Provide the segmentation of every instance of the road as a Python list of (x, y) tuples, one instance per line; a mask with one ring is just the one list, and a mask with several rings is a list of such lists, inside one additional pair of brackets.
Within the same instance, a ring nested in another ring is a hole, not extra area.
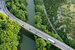
[(12, 14), (10, 13), (6, 7), (5, 2), (5, 0), (0, 0), (1, 1), (1, 5), (3, 10), (5, 13), (6, 15), (7, 13), (8, 17), (19, 23), (19, 25), (26, 29), (27, 30), (40, 37), (46, 40), (48, 40), (48, 38), (52, 39), (52, 40), (56, 41), (56, 44), (52, 44), (55, 46), (63, 50), (73, 50), (73, 48), (69, 47), (69, 46), (62, 42), (61, 42), (55, 38), (51, 36), (50, 36), (36, 28), (30, 25), (25, 22), (24, 22), (21, 20), (17, 18)]
[(43, 5), (45, 14), (48, 21), (50, 25), (54, 31), (58, 36), (60, 38), (61, 38), (55, 28), (48, 16), (45, 6), (44, 0), (43, 1)]

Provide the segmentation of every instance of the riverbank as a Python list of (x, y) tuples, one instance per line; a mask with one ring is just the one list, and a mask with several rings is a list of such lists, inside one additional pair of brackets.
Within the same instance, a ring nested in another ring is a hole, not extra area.
[[(31, 25), (34, 25), (35, 21), (34, 17), (35, 15), (35, 8), (34, 1), (32, 0), (23, 0), (13, 1), (15, 0), (10, 1), (6, 0), (6, 5), (9, 11), (15, 16), (23, 21), (24, 21)], [(36, 48), (34, 40), (34, 35), (28, 31), (22, 28), (21, 27), (20, 33), (22, 33), (18, 35), (21, 35), (20, 45), (18, 47), (19, 50), (36, 50)], [(12, 3), (12, 4), (11, 5), (11, 3)]]
[(18, 49), (21, 50), (36, 50), (34, 39), (34, 35), (30, 32), (26, 30), (23, 28), (20, 30), (20, 34), (19, 35), (21, 36), (20, 43)]

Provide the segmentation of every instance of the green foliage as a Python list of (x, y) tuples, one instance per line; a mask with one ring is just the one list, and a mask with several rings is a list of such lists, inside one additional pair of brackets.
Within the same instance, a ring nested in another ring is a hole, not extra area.
[[(36, 35), (35, 38), (36, 42), (35, 40), (36, 44), (37, 50), (46, 50), (49, 49), (51, 45), (50, 46), (50, 42), (47, 41), (47, 42), (43, 39), (42, 38), (38, 38)], [(46, 48), (47, 46), (47, 49)]]
[[(35, 27), (36, 27), (41, 30), (47, 33), (47, 34), (52, 36), (60, 40), (61, 41), (62, 41), (61, 38), (58, 37), (57, 34), (56, 35), (49, 24), (44, 12), (43, 1), (44, 0), (35, 0), (36, 13), (35, 20), (36, 20), (35, 23)], [(37, 50), (50, 50), (51, 45), (50, 42), (46, 41), (45, 40), (41, 38), (35, 37), (36, 44), (37, 48)]]
[(42, 23), (42, 21), (41, 16), (37, 15), (35, 17), (36, 23)]
[(7, 18), (7, 16), (3, 13), (1, 13), (0, 16), (0, 21), (6, 20)]
[[(36, 44), (38, 48), (40, 46), (42, 48), (46, 46), (46, 44), (44, 40), (40, 38), (39, 37), (36, 41), (37, 44)], [(38, 42), (39, 42), (39, 43), (38, 44)]]
[(18, 36), (19, 38), (18, 33), (20, 29), (20, 25), (19, 27), (18, 23), (14, 22), (13, 20), (8, 18), (6, 14), (2, 13), (0, 13), (0, 50), (17, 50), (17, 45), (18, 47), (19, 43), (18, 39), (19, 41)]
[(44, 10), (43, 5), (36, 5), (36, 11), (41, 12), (43, 14), (44, 14)]
[[(65, 0), (44, 0), (46, 8), (48, 14), (50, 19), (53, 23), (53, 25), (56, 20), (57, 18), (57, 13), (58, 7), (62, 5), (64, 1), (65, 2), (67, 1)], [(53, 16), (55, 19), (53, 21)]]
[(27, 15), (26, 4), (27, 6), (26, 0), (9, 0), (11, 1), (7, 0), (6, 1), (6, 5), (10, 12), (12, 13), (18, 18), (24, 21), (28, 20), (27, 19), (27, 17), (28, 13)]
[(64, 41), (65, 43), (74, 48), (75, 48), (75, 41), (73, 40), (67, 39), (67, 35), (65, 31), (64, 33), (62, 30), (60, 30), (57, 32), (62, 34), (59, 34)]
[[(44, 13), (44, 8), (42, 4), (43, 4), (43, 0), (40, 1), (37, 1), (37, 0), (35, 1), (35, 5), (36, 5), (36, 16), (35, 16), (35, 20), (36, 20), (35, 27), (37, 27), (39, 29), (47, 33), (47, 34), (52, 35), (54, 37), (61, 40), (62, 41), (60, 38), (58, 38), (57, 34), (55, 34), (54, 32), (52, 32), (52, 30), (50, 31), (49, 30), (51, 27), (48, 27), (48, 24), (47, 23), (49, 22), (47, 20)], [(42, 8), (39, 7), (42, 6)], [(40, 2), (42, 3), (41, 5)], [(38, 6), (38, 9), (37, 6)], [(48, 29), (48, 28), (50, 28)], [(36, 3), (37, 2), (37, 3)], [(43, 15), (42, 15), (43, 14)], [(47, 27), (48, 27), (48, 28)]]
[(37, 6), (38, 5), (42, 5), (43, 1), (41, 0), (34, 0)]
[[(72, 23), (71, 23), (72, 21), (71, 20), (73, 20), (73, 18), (74, 16), (70, 15), (73, 14), (68, 8), (67, 9), (64, 9), (64, 8), (60, 8), (63, 11), (61, 12), (62, 13), (61, 15), (63, 15), (63, 16), (65, 19), (63, 19), (61, 18), (61, 21), (63, 21), (61, 23), (60, 22), (59, 23), (57, 18), (57, 12), (59, 7), (60, 7), (65, 4), (64, 3), (67, 3), (66, 0), (44, 0), (45, 2), (46, 9), (50, 19), (52, 22), (54, 24), (55, 28), (59, 28), (59, 26), (63, 25), (64, 24), (66, 25), (66, 28), (65, 29), (66, 29), (66, 32), (64, 32), (62, 31), (64, 28), (60, 30), (58, 30), (58, 32), (61, 37), (65, 43), (74, 48), (75, 48), (75, 41), (69, 39), (67, 39), (67, 33), (69, 33), (69, 31), (72, 31), (72, 29), (74, 30), (73, 28), (74, 28)], [(74, 3), (73, 1), (75, 0), (72, 0), (72, 2)], [(67, 16), (71, 18), (67, 18)], [(53, 20), (53, 16), (55, 19)], [(72, 24), (72, 26), (70, 25), (70, 23)], [(56, 35), (53, 36), (56, 37)], [(61, 40), (60, 38), (57, 38)], [(70, 3), (68, 3), (70, 5)], [(70, 6), (68, 6), (69, 8)], [(58, 2), (57, 2), (58, 1)], [(57, 22), (56, 22), (57, 21)], [(73, 27), (73, 28), (72, 27)], [(52, 34), (53, 35), (53, 34)]]
[(75, 0), (71, 0), (73, 4), (75, 4)]

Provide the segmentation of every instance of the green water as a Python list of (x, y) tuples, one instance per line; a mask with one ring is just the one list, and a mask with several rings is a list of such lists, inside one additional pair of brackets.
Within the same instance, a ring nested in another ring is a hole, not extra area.
[(28, 19), (27, 23), (32, 24), (30, 25), (34, 25), (35, 21), (34, 19), (35, 13), (35, 8), (34, 1), (32, 0), (27, 0), (28, 4), (27, 8), (28, 14)]
[[(31, 33), (23, 29), (21, 29), (21, 32), (24, 32), (22, 34), (22, 38), (20, 46), (20, 50), (36, 50), (36, 48), (34, 40), (34, 35)], [(35, 8), (34, 1), (32, 0), (27, 0), (27, 7), (28, 15), (28, 19), (27, 23), (31, 24), (29, 25), (34, 25), (35, 21), (34, 19), (35, 13)]]
[(20, 46), (18, 50), (36, 50), (36, 48), (34, 40), (34, 35), (26, 30), (25, 31), (22, 27), (21, 32), (21, 36), (22, 38), (20, 42)]

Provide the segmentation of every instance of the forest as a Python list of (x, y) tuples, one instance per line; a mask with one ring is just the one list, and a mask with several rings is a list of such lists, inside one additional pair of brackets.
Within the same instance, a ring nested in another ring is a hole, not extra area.
[(19, 43), (20, 36), (18, 35), (19, 31), (21, 28), (17, 22), (15, 22), (11, 19), (9, 19), (7, 15), (3, 13), (0, 13), (0, 50), (17, 50), (17, 45), (18, 47)]
[(6, 5), (9, 11), (18, 18), (24, 21), (27, 21), (27, 18), (28, 14), (26, 8), (26, 4), (27, 6), (26, 0), (4, 0), (6, 1)]
[[(35, 27), (36, 27), (41, 30), (54, 37), (60, 40), (61, 41), (63, 40), (57, 36), (57, 33), (56, 35), (49, 24), (44, 12), (43, 1), (44, 0), (35, 0), (35, 8), (36, 14), (35, 18), (36, 22), (35, 23)], [(52, 45), (48, 42), (44, 40), (41, 38), (35, 38), (35, 39), (37, 50), (47, 50), (51, 49)], [(36, 36), (35, 35), (35, 37), (36, 37)], [(43, 42), (43, 43), (42, 44), (42, 42)], [(41, 45), (40, 46), (40, 44), (41, 44)]]
[[(52, 36), (57, 39), (61, 41), (74, 48), (75, 48), (75, 40), (72, 40), (67, 38), (67, 34), (71, 33), (71, 35), (74, 39), (75, 38), (74, 36), (75, 34), (75, 30), (74, 32), (75, 28), (74, 30), (75, 26), (74, 27), (75, 23), (74, 20), (75, 18), (73, 16), (75, 16), (74, 14), (75, 14), (75, 12), (72, 11), (74, 10), (70, 10), (71, 8), (70, 9), (71, 4), (75, 4), (74, 0), (71, 1), (73, 2), (69, 2), (66, 0), (34, 0), (35, 8), (35, 15), (36, 13), (35, 18), (35, 24), (34, 26), (40, 30), (46, 33), (51, 36)], [(0, 45), (1, 43), (0, 48), (2, 50), (11, 50), (12, 47), (14, 49), (12, 50), (17, 50), (17, 46), (19, 45), (19, 41), (20, 37), (18, 34), (19, 30), (21, 29), (19, 25), (15, 22), (7, 17), (5, 14), (1, 13), (0, 14)], [(27, 4), (26, 0), (4, 0), (6, 1), (6, 5), (9, 11), (18, 18), (26, 22), (28, 20), (27, 15), (28, 17), (28, 13), (26, 9)], [(36, 44), (36, 49), (39, 50), (53, 50), (57, 49), (55, 50), (60, 50), (60, 49), (54, 46), (48, 41), (46, 41), (40, 37), (39, 37), (35, 35), (34, 34), (35, 39), (34, 40)], [(47, 18), (46, 17), (44, 10), (43, 3), (45, 3), (46, 11), (47, 9), (48, 16), (52, 23), (55, 27), (57, 31), (58, 32), (60, 37), (58, 37), (58, 36), (53, 30), (49, 23)], [(65, 4), (68, 5), (67, 8), (63, 8)], [(67, 26), (62, 27), (60, 26), (65, 25)], [(2, 47), (6, 46), (5, 47), (5, 48)], [(62, 17), (57, 17), (60, 16)], [(11, 45), (14, 44), (16, 45)], [(10, 29), (11, 28), (13, 29)]]
[[(53, 22), (53, 24), (57, 30), (59, 34), (63, 40), (63, 42), (64, 42), (70, 46), (74, 48), (75, 48), (75, 40), (72, 40), (67, 38), (67, 34), (69, 34), (69, 33), (74, 33), (74, 31), (75, 29), (74, 29), (75, 27), (74, 26), (75, 24), (74, 24), (75, 23), (73, 19), (75, 19), (74, 17), (75, 15), (71, 15), (74, 14), (74, 12), (70, 11), (69, 7), (70, 7), (71, 4), (72, 4), (72, 1), (68, 1), (68, 0), (58, 0), (58, 2), (56, 0), (44, 0), (45, 2), (46, 9), (49, 16), (49, 17), (52, 23)], [(66, 25), (66, 27), (63, 27), (63, 28), (59, 29), (62, 25)], [(63, 8), (63, 7), (66, 7), (66, 8)], [(57, 17), (60, 16), (60, 18)], [(73, 3), (74, 4), (74, 2)], [(68, 5), (66, 6), (66, 5)], [(53, 19), (55, 19), (53, 20)], [(62, 30), (64, 30), (62, 31)], [(73, 0), (74, 1), (74, 0)], [(54, 2), (53, 1), (54, 1)], [(65, 6), (64, 6), (65, 5)], [(54, 18), (53, 17), (54, 17)], [(74, 35), (74, 34), (73, 35)]]

